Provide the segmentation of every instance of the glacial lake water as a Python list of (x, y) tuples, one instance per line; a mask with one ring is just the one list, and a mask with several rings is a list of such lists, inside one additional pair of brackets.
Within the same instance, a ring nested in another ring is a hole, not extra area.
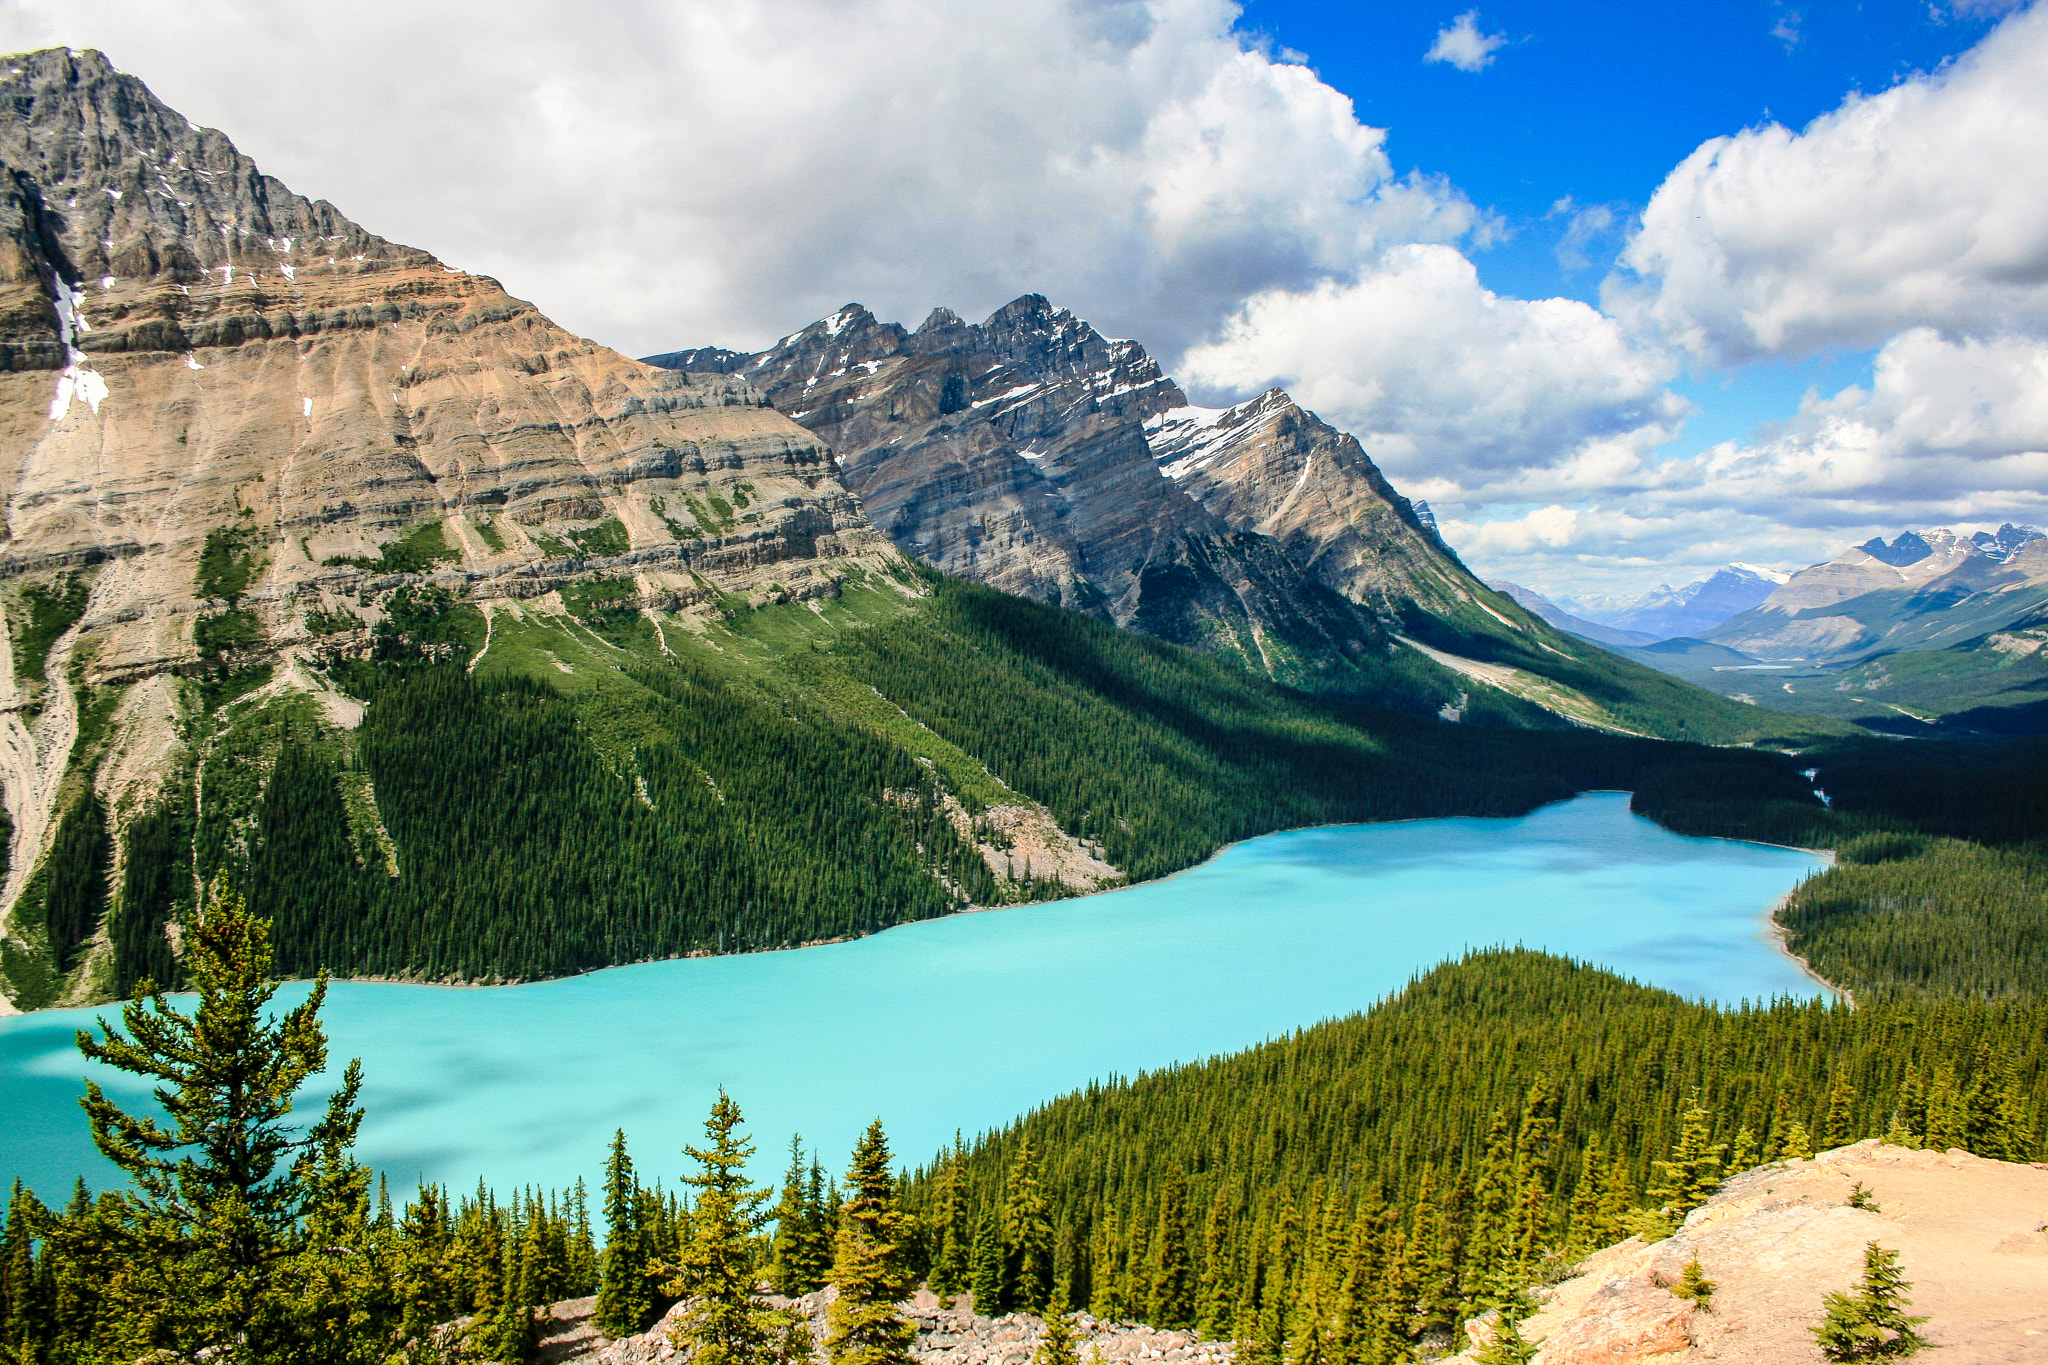
[[(1823, 862), (1798, 850), (1675, 835), (1629, 812), (1625, 793), (1592, 793), (1513, 819), (1452, 819), (1311, 829), (1253, 839), (1173, 878), (1087, 898), (957, 916), (804, 950), (649, 963), (532, 985), (483, 989), (336, 983), (325, 1012), (334, 1060), (363, 1059), (367, 1112), (358, 1151), (406, 1193), (422, 1178), (458, 1187), (568, 1186), (580, 1174), (596, 1187), (612, 1130), (625, 1128), (643, 1179), (673, 1181), (721, 1085), (740, 1103), (758, 1145), (757, 1177), (779, 1173), (792, 1131), (837, 1171), (868, 1120), (882, 1117), (899, 1160), (922, 1162), (955, 1134), (995, 1126), (1091, 1080), (1237, 1050), (1304, 1025), (1367, 1008), (1424, 969), (1473, 947), (1520, 943), (1584, 959), (1691, 997), (1726, 1002), (1821, 992), (1765, 935), (1768, 909)], [(47, 1200), (65, 1197), (77, 1173), (102, 1186), (116, 1174), (92, 1149), (77, 1099), (87, 1070), (71, 1040), (106, 1008), (0, 1018), (0, 1183), (19, 1176)], [(112, 1094), (139, 1102), (147, 1090), (128, 1076), (92, 1069)], [(280, 1005), (304, 999), (302, 983), (279, 991)]]

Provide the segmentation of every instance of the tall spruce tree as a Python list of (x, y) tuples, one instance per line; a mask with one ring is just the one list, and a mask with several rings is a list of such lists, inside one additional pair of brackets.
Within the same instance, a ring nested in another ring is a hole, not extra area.
[(7, 1211), (4, 1237), (0, 1237), (0, 1357), (25, 1362), (41, 1360), (49, 1340), (53, 1305), (47, 1262), (39, 1268), (35, 1251), (36, 1243), (46, 1237), (51, 1218), (49, 1211), (16, 1179), (13, 1184)]
[(976, 1313), (983, 1316), (994, 1317), (1004, 1312), (1003, 1287), (1005, 1261), (997, 1212), (990, 1208), (980, 1217), (973, 1241), (970, 1271), (970, 1288)]
[(155, 1081), (170, 1124), (127, 1113), (91, 1081), (83, 1102), (96, 1146), (128, 1176), (132, 1188), (103, 1200), (95, 1212), (134, 1270), (120, 1285), (129, 1312), (148, 1316), (171, 1349), (237, 1362), (322, 1362), (354, 1359), (378, 1333), (367, 1321), (358, 1340), (336, 1340), (324, 1328), (354, 1314), (329, 1300), (362, 1280), (327, 1263), (368, 1254), (365, 1244), (316, 1241), (308, 1233), (315, 1224), (346, 1225), (361, 1221), (368, 1174), (351, 1156), (360, 1120), (360, 1064), (351, 1061), (320, 1119), (302, 1131), (288, 1124), (294, 1093), (327, 1065), (327, 1045), (318, 1017), (328, 989), (323, 972), (305, 1002), (273, 1020), (265, 1010), (277, 989), (268, 925), (219, 877), (184, 942), (198, 1007), (188, 1017), (152, 988), (122, 1008), (120, 1027), (101, 1021), (99, 1038), (80, 1030), (77, 1045), (88, 1058)]
[(956, 1132), (954, 1155), (941, 1167), (934, 1192), (926, 1234), (932, 1249), (928, 1285), (932, 1293), (945, 1301), (969, 1288), (970, 1269), (969, 1262), (971, 1236), (966, 1217), (967, 1205), (962, 1166), (964, 1143)]
[(607, 1228), (593, 1322), (599, 1331), (613, 1339), (643, 1331), (653, 1310), (647, 1282), (647, 1254), (639, 1212), (639, 1187), (623, 1130), (616, 1130), (605, 1167), (603, 1212)]
[(1149, 1322), (1158, 1327), (1182, 1328), (1194, 1325), (1195, 1274), (1190, 1261), (1187, 1207), (1188, 1191), (1185, 1174), (1177, 1164), (1169, 1173), (1161, 1195), (1159, 1213), (1151, 1250), (1149, 1309)]
[(853, 1152), (831, 1274), (838, 1295), (828, 1314), (827, 1352), (834, 1365), (909, 1365), (909, 1350), (917, 1328), (897, 1310), (912, 1281), (904, 1262), (903, 1240), (909, 1221), (896, 1207), (894, 1178), (890, 1169), (890, 1153), (880, 1120), (870, 1123)]
[(810, 1191), (813, 1182), (802, 1151), (800, 1137), (792, 1136), (790, 1150), (791, 1161), (774, 1214), (776, 1226), (771, 1245), (771, 1281), (778, 1293), (792, 1297), (809, 1293), (823, 1286), (831, 1262), (830, 1243), (823, 1227), (822, 1210), (814, 1204)]
[(743, 1118), (738, 1107), (722, 1090), (705, 1124), (707, 1146), (684, 1148), (699, 1168), (683, 1178), (697, 1193), (680, 1246), (675, 1275), (664, 1291), (689, 1303), (670, 1335), (671, 1345), (692, 1353), (694, 1365), (762, 1365), (784, 1359), (789, 1327), (787, 1316), (761, 1306), (754, 1298), (754, 1236), (767, 1219), (762, 1209), (771, 1191), (749, 1185), (744, 1168), (755, 1149), (738, 1131)]
[(1028, 1140), (1022, 1140), (1007, 1176), (1002, 1214), (1001, 1235), (1005, 1257), (1003, 1298), (1006, 1306), (1036, 1312), (1049, 1301), (1052, 1287), (1053, 1228), (1049, 1204), (1039, 1179), (1036, 1159)]

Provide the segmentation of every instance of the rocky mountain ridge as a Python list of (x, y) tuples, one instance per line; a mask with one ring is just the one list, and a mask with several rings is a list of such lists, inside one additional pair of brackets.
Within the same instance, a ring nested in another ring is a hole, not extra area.
[(1424, 514), (1391, 486), (1353, 437), (1333, 429), (1277, 388), (1229, 409), (1198, 409), (1137, 342), (1106, 338), (1068, 310), (1027, 294), (974, 325), (939, 307), (914, 332), (852, 303), (751, 356), (711, 346), (648, 358), (692, 373), (741, 376), (832, 448), (846, 482), (901, 551), (961, 577), (1084, 612), (1139, 632), (1219, 653), (1295, 687), (1461, 718), (1472, 707), (1504, 704), (1607, 728), (1626, 728), (1595, 693), (1627, 694), (1601, 673), (1614, 663), (1473, 579)]

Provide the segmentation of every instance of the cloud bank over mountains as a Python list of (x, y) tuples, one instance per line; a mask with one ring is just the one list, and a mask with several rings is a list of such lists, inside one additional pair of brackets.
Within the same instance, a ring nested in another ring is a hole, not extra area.
[[(2048, 8), (2021, 9), (1948, 69), (1845, 102), (1803, 130), (1756, 127), (1711, 140), (1675, 167), (1634, 222), (1600, 224), (1629, 236), (1601, 303), (1510, 298), (1485, 288), (1471, 260), (1505, 229), (1442, 177), (1398, 173), (1385, 130), (1361, 124), (1349, 98), (1243, 33), (1225, 0), (1016, 0), (996, 22), (969, 0), (726, 0), (716, 5), (617, 0), (570, 8), (507, 0), (483, 23), (468, 0), (366, 0), (346, 13), (233, 0), (149, 6), (126, 0), (20, 0), (0, 11), (0, 44), (96, 46), (303, 193), (326, 197), (378, 232), (495, 276), (570, 327), (634, 354), (710, 342), (753, 350), (855, 298), (886, 316), (918, 317), (939, 303), (976, 316), (1025, 291), (1043, 292), (1115, 334), (1136, 336), (1207, 400), (1242, 397), (1274, 383), (1362, 439), (1401, 487), (1437, 507), (1447, 534), (1484, 572), (1562, 588), (1629, 585), (1741, 558), (1798, 563), (1899, 525), (2048, 516)], [(1679, 459), (1661, 454), (1691, 412), (1674, 382), (1831, 351), (1877, 349), (1871, 383), (1808, 399), (1772, 433)], [(1477, 9), (1448, 19), (1428, 57), (1486, 79), (1501, 41)]]

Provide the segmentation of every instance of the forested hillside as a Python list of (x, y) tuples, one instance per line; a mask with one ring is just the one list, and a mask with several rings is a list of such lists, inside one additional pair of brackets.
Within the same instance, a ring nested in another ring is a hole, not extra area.
[(1392, 1361), (1419, 1341), (1445, 1342), (1456, 1323), (1487, 1307), (1518, 1308), (1517, 1290), (1635, 1229), (1659, 1235), (1731, 1171), (1872, 1136), (2017, 1160), (2039, 1157), (2048, 1110), (2048, 1071), (2038, 1044), (2048, 1025), (2040, 996), (1998, 1005), (1959, 1000), (1864, 1006), (1790, 1002), (1723, 1011), (1541, 954), (1499, 951), (1436, 969), (1378, 1008), (1215, 1061), (1089, 1087), (933, 1163), (913, 1181), (908, 1200), (927, 1220), (938, 1279), (1030, 1307), (1046, 1301), (1238, 1339), (1250, 1360)]
[[(1291, 826), (1429, 816), (1515, 814), (1590, 787), (1635, 787), (1699, 768), (1727, 789), (1820, 809), (1787, 760), (1772, 752), (1662, 744), (1580, 730), (1500, 693), (1474, 697), (1462, 722), (1299, 694), (1217, 659), (1041, 604), (911, 570), (851, 581), (830, 601), (727, 607), (717, 623), (636, 608), (629, 579), (572, 582), (552, 603), (469, 605), (434, 587), (400, 586), (371, 631), (359, 617), (315, 622), (333, 641), (281, 666), (220, 660), (181, 688), (185, 743), (146, 801), (102, 802), (95, 774), (122, 762), (118, 726), (128, 688), (82, 689), (79, 730), (52, 850), (27, 885), (3, 962), (18, 1006), (124, 995), (139, 979), (179, 980), (169, 927), (188, 917), (202, 882), (222, 869), (275, 912), (283, 971), (472, 980), (529, 979), (684, 953), (759, 949), (852, 935), (977, 905), (1065, 895), (1186, 868), (1230, 841)], [(1752, 712), (1751, 741), (1773, 741), (1771, 714)]]

